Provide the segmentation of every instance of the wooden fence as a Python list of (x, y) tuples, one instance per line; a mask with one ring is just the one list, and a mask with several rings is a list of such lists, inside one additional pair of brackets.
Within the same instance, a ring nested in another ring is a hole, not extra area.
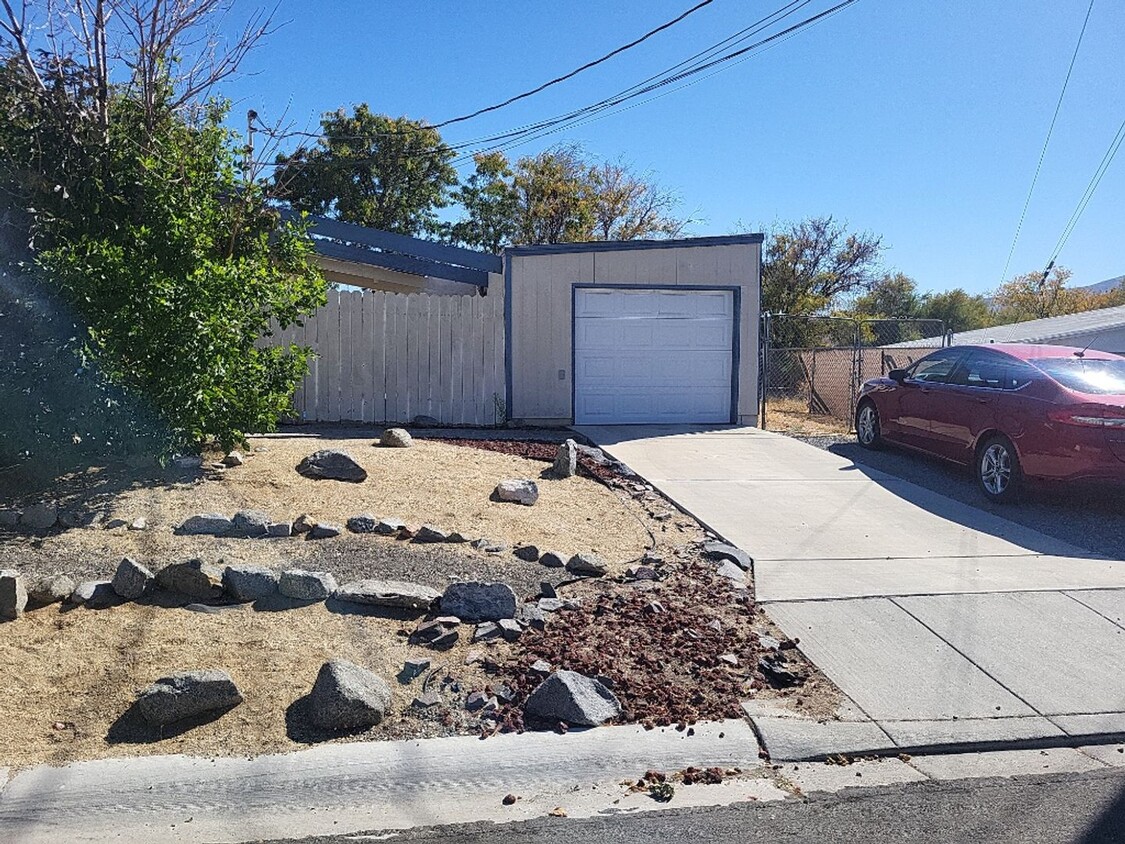
[(503, 299), (495, 290), (490, 296), (458, 296), (334, 290), (329, 292), (327, 305), (305, 320), (303, 326), (276, 331), (266, 342), (286, 345), (294, 343), (311, 347), (315, 355), (306, 378), (293, 397), (299, 420), (311, 422), (407, 422), (420, 415), (430, 416), (445, 424), (492, 426), (504, 422), (504, 342)]

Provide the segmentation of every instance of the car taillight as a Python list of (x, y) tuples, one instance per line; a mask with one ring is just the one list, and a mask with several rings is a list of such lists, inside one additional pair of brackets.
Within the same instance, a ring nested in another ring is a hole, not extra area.
[(1113, 430), (1120, 430), (1125, 431), (1125, 407), (1089, 404), (1090, 405), (1074, 405), (1053, 409), (1047, 413), (1052, 422)]

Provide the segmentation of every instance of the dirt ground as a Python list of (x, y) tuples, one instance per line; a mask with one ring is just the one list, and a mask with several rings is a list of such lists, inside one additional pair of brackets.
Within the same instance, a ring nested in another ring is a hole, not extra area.
[(797, 436), (815, 436), (839, 434), (844, 435), (849, 434), (850, 426), (847, 422), (831, 415), (810, 413), (807, 400), (796, 397), (769, 397), (766, 409), (766, 430)]
[[(418, 559), (444, 582), (446, 573), (464, 577), (495, 564), (463, 545), (453, 554), (445, 547), (402, 558), (393, 541), (368, 535), (311, 541), (296, 537), (264, 540), (224, 539), (173, 535), (174, 527), (192, 514), (214, 512), (229, 515), (242, 508), (261, 510), (278, 520), (292, 520), (301, 515), (343, 525), (350, 516), (366, 512), (416, 525), (430, 523), (472, 538), (488, 537), (512, 544), (528, 543), (565, 553), (598, 552), (617, 570), (638, 557), (651, 541), (647, 530), (610, 490), (588, 477), (539, 480), (549, 464), (515, 455), (430, 440), (416, 440), (410, 449), (381, 448), (370, 438), (319, 439), (303, 436), (253, 438), (245, 465), (225, 470), (169, 471), (156, 476), (130, 472), (94, 471), (60, 480), (58, 498), (61, 510), (93, 510), (104, 525), (113, 519), (146, 518), (146, 530), (86, 528), (57, 531), (46, 537), (0, 534), (0, 567), (18, 567), (30, 576), (61, 571), (84, 577), (109, 576), (122, 556), (130, 556), (153, 569), (195, 557), (280, 567), (293, 565), (324, 568), (345, 577), (400, 576)], [(298, 461), (319, 448), (340, 448), (350, 453), (370, 474), (359, 484), (305, 478), (294, 470)], [(533, 508), (489, 500), (498, 481), (508, 478), (532, 478), (539, 483), (540, 499)], [(385, 571), (376, 564), (383, 559), (390, 561)]]

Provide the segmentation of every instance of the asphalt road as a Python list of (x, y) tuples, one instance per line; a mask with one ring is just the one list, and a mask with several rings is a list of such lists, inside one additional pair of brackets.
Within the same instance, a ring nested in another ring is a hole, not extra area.
[(1119, 844), (1125, 840), (1125, 770), (1066, 776), (919, 783), (892, 788), (856, 789), (802, 800), (626, 815), (603, 816), (580, 820), (548, 818), (508, 825), (479, 824), (414, 830), (382, 838), (359, 835), (303, 839), (308, 844), (353, 844), (358, 841), (439, 842), (446, 844), (575, 844), (632, 844), (636, 842), (708, 842), (716, 844), (755, 844), (759, 842), (909, 842), (913, 844), (948, 844), (955, 841), (976, 844)]
[(805, 441), (838, 454), (856, 463), (909, 481), (948, 497), (979, 508), (1098, 554), (1125, 561), (1125, 496), (1120, 491), (1107, 488), (1058, 487), (1042, 486), (1032, 488), (1021, 503), (1013, 505), (992, 505), (978, 491), (969, 469), (893, 447), (878, 451), (862, 449), (852, 437), (802, 437)]

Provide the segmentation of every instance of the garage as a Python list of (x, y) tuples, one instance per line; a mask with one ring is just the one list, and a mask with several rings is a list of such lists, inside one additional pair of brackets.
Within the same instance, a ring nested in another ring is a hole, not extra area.
[(515, 246), (504, 250), (504, 326), (506, 395), (495, 398), (509, 424), (522, 426), (756, 424), (758, 409), (758, 330), (760, 322), (761, 234), (747, 234), (651, 241), (611, 241)]
[(735, 294), (733, 290), (576, 288), (574, 306), (574, 420), (578, 424), (725, 423), (732, 420), (735, 331)]

